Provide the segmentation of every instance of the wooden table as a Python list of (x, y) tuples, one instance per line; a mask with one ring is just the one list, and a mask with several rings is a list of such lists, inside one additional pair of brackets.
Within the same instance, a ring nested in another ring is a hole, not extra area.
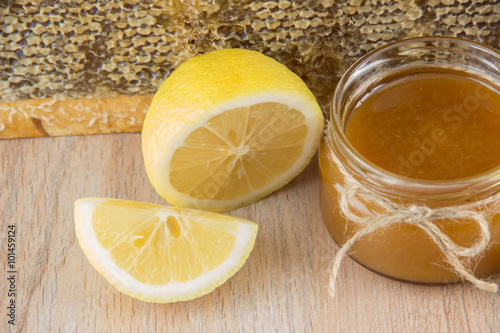
[[(243, 268), (226, 283), (210, 294), (191, 301), (172, 304), (150, 304), (132, 298), (117, 291), (90, 265), (79, 246), (74, 232), (73, 201), (82, 197), (111, 197), (166, 204), (149, 183), (143, 167), (139, 134), (117, 134), (111, 135), (5, 140), (0, 141), (0, 205), (1, 229), (0, 252), (3, 272), (0, 284), (1, 289), (0, 332), (356, 332), (500, 332), (500, 295), (483, 292), (468, 285), (435, 286), (429, 287), (401, 283), (378, 276), (347, 258), (342, 267), (337, 297), (330, 298), (327, 287), (331, 263), (337, 248), (323, 224), (319, 208), (318, 170), (316, 161), (287, 186), (253, 205), (233, 211), (232, 215), (252, 220), (261, 225), (255, 248)], [(8, 324), (9, 289), (7, 255), (8, 225), (15, 225), (15, 285), (16, 293), (15, 327)]]

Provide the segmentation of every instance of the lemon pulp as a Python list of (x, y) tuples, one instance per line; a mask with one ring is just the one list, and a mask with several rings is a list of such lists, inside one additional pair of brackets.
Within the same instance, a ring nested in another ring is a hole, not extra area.
[[(171, 208), (172, 212), (166, 213), (157, 208), (146, 210), (139, 208), (131, 211), (130, 204), (124, 205), (99, 205), (94, 210), (93, 226), (97, 238), (105, 250), (109, 251), (113, 261), (121, 268), (128, 271), (132, 277), (143, 283), (152, 284), (165, 284), (173, 281), (184, 282), (193, 279), (214, 268), (227, 259), (235, 244), (238, 227), (237, 222), (229, 221), (212, 222), (209, 228), (202, 219), (190, 219), (176, 208)], [(185, 264), (189, 264), (189, 269), (185, 269)]]
[[(170, 180), (174, 188), (178, 191), (200, 199), (230, 200), (241, 197), (268, 184), (278, 175), (289, 169), (297, 160), (301, 154), (303, 143), (307, 135), (308, 128), (304, 115), (298, 111), (278, 103), (267, 102), (226, 111), (212, 118), (204, 125), (189, 134), (181, 147), (177, 148), (171, 160), (170, 169)], [(196, 159), (191, 158), (196, 155)]]

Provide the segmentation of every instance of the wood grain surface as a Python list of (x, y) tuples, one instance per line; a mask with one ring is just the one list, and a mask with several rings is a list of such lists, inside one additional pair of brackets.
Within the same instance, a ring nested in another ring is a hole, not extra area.
[[(483, 292), (465, 284), (442, 286), (422, 286), (397, 282), (374, 274), (349, 259), (342, 265), (338, 294), (334, 299), (329, 296), (327, 287), (331, 262), (337, 248), (323, 224), (319, 210), (319, 186), (316, 160), (287, 186), (254, 204), (229, 213), (255, 221), (260, 227), (255, 247), (244, 267), (228, 281), (210, 294), (191, 301), (172, 304), (153, 304), (140, 301), (119, 293), (89, 264), (78, 244), (74, 230), (73, 201), (82, 197), (111, 197), (166, 204), (149, 183), (143, 167), (139, 134), (110, 134), (106, 135), (4, 140), (0, 140), (0, 215), (1, 219), (0, 250), (2, 277), (0, 284), (0, 332), (454, 332), (500, 332), (500, 295)], [(16, 225), (16, 313), (15, 326), (8, 324), (7, 307), (9, 303), (7, 273), (7, 225)]]

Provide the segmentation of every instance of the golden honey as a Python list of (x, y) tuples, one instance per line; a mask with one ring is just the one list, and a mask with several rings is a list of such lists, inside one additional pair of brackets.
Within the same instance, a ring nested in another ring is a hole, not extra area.
[[(320, 147), (319, 158), (321, 181), (321, 208), (325, 224), (337, 243), (341, 246), (362, 227), (346, 219), (339, 206), (339, 195), (346, 187), (345, 177), (330, 157), (333, 153), (355, 179), (371, 191), (400, 205), (460, 209), (464, 205), (486, 199), (500, 191), (500, 92), (497, 79), (499, 75), (485, 63), (500, 55), (496, 51), (475, 43), (453, 38), (417, 38), (389, 45), (362, 59), (351, 68), (339, 84), (332, 105), (330, 130), (334, 141), (328, 145), (324, 140)], [(456, 282), (462, 279), (444, 259), (443, 252), (417, 224), (400, 223), (377, 230), (355, 242), (349, 251), (351, 257), (364, 266), (383, 275), (407, 281), (430, 283)], [(488, 221), (491, 238), (486, 250), (472, 258), (461, 258), (464, 266), (479, 277), (500, 272), (500, 213), (500, 202), (494, 201), (473, 210), (484, 215)], [(469, 247), (479, 238), (479, 229), (476, 221), (465, 219), (432, 221), (457, 245)], [(379, 208), (361, 198), (354, 197), (349, 204), (360, 214), (375, 216), (381, 213)]]

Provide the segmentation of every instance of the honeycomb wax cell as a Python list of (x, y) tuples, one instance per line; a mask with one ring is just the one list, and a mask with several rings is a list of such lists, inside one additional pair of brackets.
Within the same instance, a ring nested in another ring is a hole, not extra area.
[(316, 96), (325, 98), (348, 64), (378, 45), (409, 36), (428, 34), (431, 26), (436, 34), (461, 34), (491, 45), (499, 45), (498, 22), (500, 15), (495, 1), (476, 0), (455, 2), (447, 0), (419, 1), (410, 0), (363, 2), (359, 9), (351, 0), (327, 1), (249, 1), (205, 0), (196, 1), (148, 0), (111, 1), (89, 0), (65, 1), (20, 1), (6, 0), (0, 3), (0, 103), (55, 97), (60, 99), (95, 98), (138, 95), (152, 95), (163, 81), (182, 63), (196, 55), (223, 48), (243, 48), (255, 50), (273, 57), (303, 78)]

